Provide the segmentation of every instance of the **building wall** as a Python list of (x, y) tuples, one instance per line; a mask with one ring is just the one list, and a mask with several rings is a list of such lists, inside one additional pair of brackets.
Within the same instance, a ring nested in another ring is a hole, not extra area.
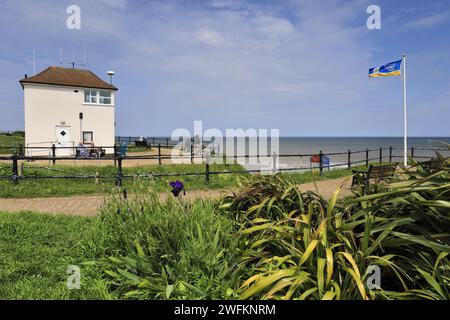
[[(78, 88), (58, 86), (52, 86), (29, 84), (24, 84), (25, 146), (30, 147), (43, 146), (47, 147), (52, 145), (56, 140), (56, 126), (65, 125), (71, 127), (71, 140), (73, 145), (78, 145), (81, 140), (81, 135), (79, 113), (83, 112), (82, 131), (93, 131), (93, 141), (96, 146), (113, 146), (115, 138), (115, 114), (114, 91), (111, 96), (112, 106), (84, 104), (84, 88)], [(35, 149), (29, 151), (34, 155), (48, 155), (48, 151)], [(106, 149), (106, 153), (113, 153), (113, 149)]]

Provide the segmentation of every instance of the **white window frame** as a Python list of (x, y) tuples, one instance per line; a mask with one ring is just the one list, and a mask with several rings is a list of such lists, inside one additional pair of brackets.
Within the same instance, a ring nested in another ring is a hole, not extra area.
[[(99, 90), (89, 89), (85, 89), (83, 98), (84, 104), (92, 105), (105, 106), (111, 106), (113, 105), (112, 92), (107, 90)], [(100, 93), (101, 91), (106, 92), (108, 92), (110, 95), (109, 100), (110, 98), (110, 103), (101, 103), (100, 101), (101, 96)], [(86, 95), (88, 91), (89, 93), (89, 101), (86, 101)], [(92, 102), (92, 98), (95, 97), (95, 101), (97, 102)], [(95, 93), (95, 95), (92, 94)]]
[[(84, 95), (83, 100), (84, 98), (84, 103), (91, 104), (98, 104), (98, 92), (95, 90), (84, 90)], [(86, 95), (89, 94), (89, 101), (86, 101)], [(92, 102), (92, 98), (95, 97), (96, 101), (97, 102)], [(91, 94), (94, 93), (95, 93), (95, 95)]]
[[(112, 103), (112, 95), (110, 91), (104, 90), (99, 90), (97, 91), (98, 97), (97, 95), (98, 99), (99, 100), (97, 100), (99, 104), (104, 105), (111, 105)], [(102, 97), (101, 93), (104, 92), (109, 93), (109, 98), (107, 97)], [(105, 99), (109, 99), (110, 102), (108, 103), (102, 103), (102, 98)]]

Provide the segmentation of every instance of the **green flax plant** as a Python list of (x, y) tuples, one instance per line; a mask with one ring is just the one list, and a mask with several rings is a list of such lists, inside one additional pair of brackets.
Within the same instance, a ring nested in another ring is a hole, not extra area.
[[(416, 162), (411, 169), (406, 169), (393, 182), (382, 184), (370, 190), (355, 189), (355, 196), (338, 200), (340, 187), (328, 201), (315, 192), (301, 193), (295, 184), (278, 177), (259, 177), (244, 181), (244, 187), (237, 193), (222, 200), (221, 210), (240, 223), (240, 234), (246, 237), (244, 250), (241, 259), (242, 280), (238, 293), (242, 299), (399, 299), (449, 299), (450, 274), (448, 256), (450, 249), (449, 235), (450, 225), (450, 192), (449, 161), (443, 158), (443, 166), (437, 171), (429, 174)], [(373, 265), (379, 267), (381, 284), (369, 285)]]
[(110, 288), (121, 298), (130, 299), (221, 299), (236, 297), (234, 291), (238, 285), (237, 258), (239, 251), (239, 238), (232, 236), (235, 232), (235, 224), (229, 219), (215, 212), (215, 202), (199, 200), (192, 202), (170, 198), (162, 202), (154, 192), (142, 190), (139, 196), (134, 196), (128, 199), (118, 195), (103, 207), (98, 223), (96, 234), (93, 239), (101, 265), (110, 284)]

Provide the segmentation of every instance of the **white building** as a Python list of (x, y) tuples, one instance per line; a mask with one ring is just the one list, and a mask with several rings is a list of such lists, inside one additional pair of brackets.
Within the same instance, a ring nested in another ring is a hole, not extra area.
[[(50, 147), (54, 144), (58, 147), (67, 147), (56, 150), (58, 156), (74, 155), (74, 148), (82, 142), (85, 146), (112, 147), (115, 141), (115, 93), (118, 89), (114, 86), (102, 80), (90, 71), (72, 68), (49, 67), (37, 75), (20, 80), (24, 93), (25, 139), (26, 155), (49, 155), (49, 150), (35, 147)], [(113, 148), (105, 148), (106, 153), (113, 153)]]

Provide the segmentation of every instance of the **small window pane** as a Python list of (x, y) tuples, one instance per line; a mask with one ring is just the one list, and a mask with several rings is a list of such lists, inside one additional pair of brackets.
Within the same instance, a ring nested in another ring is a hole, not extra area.
[(100, 100), (100, 104), (111, 104), (111, 92), (107, 91), (101, 91), (99, 92)]
[(92, 143), (93, 139), (93, 132), (88, 131), (84, 131), (83, 134), (83, 143)]
[(84, 98), (85, 103), (97, 103), (97, 91), (89, 90), (85, 90), (85, 100)]
[(100, 97), (100, 104), (111, 104), (111, 100), (110, 98)]
[(100, 95), (101, 97), (105, 97), (107, 98), (111, 97), (111, 92), (107, 91), (100, 91)]

